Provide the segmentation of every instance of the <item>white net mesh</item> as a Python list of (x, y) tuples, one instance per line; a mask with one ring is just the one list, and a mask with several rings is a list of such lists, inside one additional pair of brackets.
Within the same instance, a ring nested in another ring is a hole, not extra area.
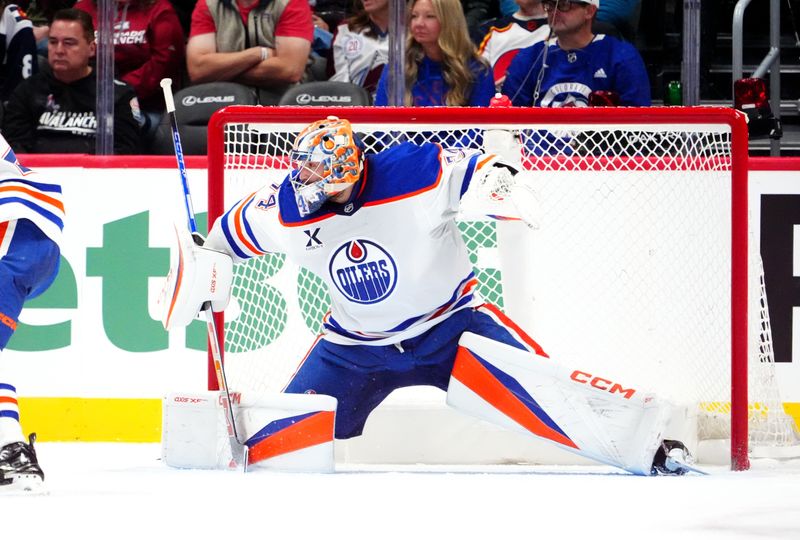
[[(517, 223), (482, 219), (459, 221), (480, 283), (480, 295), (505, 310), (552, 355), (623, 384), (651, 390), (687, 407), (699, 419), (700, 439), (729, 437), (731, 379), (731, 128), (726, 125), (639, 124), (525, 125), (514, 123), (467, 126), (445, 122), (382, 123), (377, 115), (373, 120), (352, 122), (370, 153), (404, 141), (431, 142), (499, 151), (533, 173), (534, 189), (541, 211), (535, 232)], [(278, 391), (285, 385), (316, 336), (330, 301), (321, 280), (278, 255), (269, 255), (237, 268), (232, 307), (226, 312), (225, 342), (228, 383), (235, 390)], [(308, 121), (237, 123), (234, 117), (224, 128), (224, 146), (211, 151), (224, 152), (224, 170), (210, 171), (212, 181), (224, 182), (225, 207), (266, 183), (280, 183), (287, 171), (286, 155), (295, 135)], [(784, 414), (775, 382), (768, 317), (757, 248), (751, 240), (749, 392), (751, 441), (772, 444), (794, 441), (793, 421)], [(472, 203), (471, 215), (482, 209), (480, 200)]]

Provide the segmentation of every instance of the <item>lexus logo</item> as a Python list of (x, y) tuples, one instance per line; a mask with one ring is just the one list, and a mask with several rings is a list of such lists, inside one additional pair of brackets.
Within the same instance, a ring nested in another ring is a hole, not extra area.
[(183, 98), (181, 102), (183, 106), (189, 107), (197, 104), (220, 103), (233, 103), (235, 100), (235, 96), (232, 95), (228, 96), (207, 96), (203, 97), (193, 96), (187, 96)]
[(347, 95), (343, 96), (333, 96), (329, 95), (313, 96), (307, 93), (303, 93), (296, 96), (295, 100), (298, 105), (308, 105), (314, 103), (335, 103), (348, 104), (352, 102), (352, 97)]

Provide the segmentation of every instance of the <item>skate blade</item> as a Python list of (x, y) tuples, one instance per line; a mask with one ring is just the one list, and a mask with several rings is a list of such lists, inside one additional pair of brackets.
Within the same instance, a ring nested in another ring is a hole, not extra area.
[(672, 457), (668, 456), (666, 459), (666, 465), (670, 470), (677, 471), (683, 471), (683, 474), (692, 473), (702, 475), (709, 475), (709, 473), (690, 464)]
[(14, 476), (10, 483), (0, 485), (0, 495), (28, 494), (31, 495), (47, 495), (49, 492), (41, 477), (35, 474), (23, 475)]

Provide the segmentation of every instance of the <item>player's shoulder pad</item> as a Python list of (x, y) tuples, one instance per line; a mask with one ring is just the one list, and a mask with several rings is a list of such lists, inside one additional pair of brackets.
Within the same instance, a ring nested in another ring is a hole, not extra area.
[(367, 176), (363, 198), (365, 202), (380, 201), (386, 199), (400, 197), (423, 191), (436, 185), (439, 178), (442, 165), (440, 161), (441, 148), (438, 144), (428, 143), (418, 145), (411, 143), (404, 143), (376, 154), (368, 154), (365, 158), (367, 162), (366, 166)]

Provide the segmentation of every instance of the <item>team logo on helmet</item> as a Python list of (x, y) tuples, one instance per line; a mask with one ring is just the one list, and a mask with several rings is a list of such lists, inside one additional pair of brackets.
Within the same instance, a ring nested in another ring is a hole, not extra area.
[(334, 251), (329, 264), (329, 270), (331, 278), (337, 289), (351, 301), (362, 304), (370, 304), (382, 301), (392, 293), (397, 281), (397, 266), (392, 256), (382, 247), (374, 241), (365, 239), (357, 239), (343, 244)]

